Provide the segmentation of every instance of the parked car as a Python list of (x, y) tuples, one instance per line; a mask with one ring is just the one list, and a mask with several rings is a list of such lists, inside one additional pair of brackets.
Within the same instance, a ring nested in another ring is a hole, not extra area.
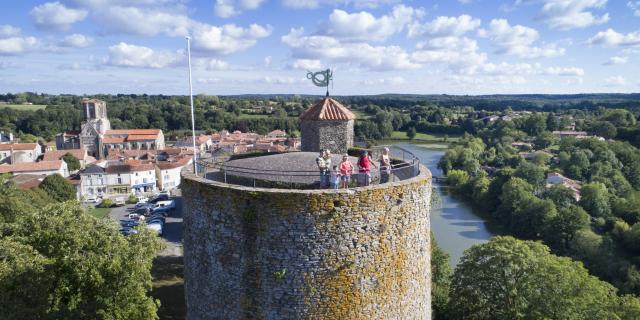
[(158, 222), (161, 222), (162, 225), (164, 225), (166, 220), (164, 217), (160, 216), (153, 216), (155, 217), (151, 217), (147, 220), (147, 224)]
[(101, 203), (102, 199), (97, 196), (89, 195), (91, 196), (87, 196), (87, 199), (86, 197), (85, 202), (89, 203), (93, 203), (97, 204)]
[(174, 200), (167, 200), (163, 201), (159, 201), (155, 204), (160, 205), (160, 207), (167, 207), (170, 209), (174, 209), (176, 205)]
[(123, 235), (127, 236), (135, 234), (138, 234), (138, 230), (135, 229), (130, 227), (124, 227), (119, 230)]
[(152, 210), (152, 214), (156, 215), (157, 214), (164, 216), (169, 216), (171, 211), (172, 210), (168, 207), (156, 207)]
[(124, 206), (126, 203), (126, 199), (123, 197), (116, 197), (114, 200), (114, 204), (118, 206)]
[(149, 200), (149, 203), (153, 203), (154, 204), (160, 201), (167, 201), (171, 198), (166, 194), (157, 194), (153, 199)]
[(149, 219), (149, 221), (147, 221), (147, 224), (151, 224), (158, 223), (162, 226), (164, 226), (164, 218), (156, 218), (152, 219)]
[(144, 206), (148, 204), (149, 199), (145, 197), (141, 197), (143, 198), (138, 198), (138, 202), (136, 203), (136, 207), (140, 207)]
[(120, 223), (122, 227), (134, 227), (138, 225), (139, 225), (139, 223), (138, 221), (130, 220), (121, 220)]
[(159, 223), (151, 223), (145, 225), (147, 229), (149, 229), (156, 232), (158, 234), (156, 235), (162, 236), (163, 232), (162, 230), (163, 228), (161, 224)]

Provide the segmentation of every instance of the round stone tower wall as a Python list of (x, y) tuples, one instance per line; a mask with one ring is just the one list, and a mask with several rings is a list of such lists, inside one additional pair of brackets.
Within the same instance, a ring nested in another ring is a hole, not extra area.
[(348, 149), (354, 145), (354, 120), (345, 121), (341, 120), (330, 121), (324, 120), (302, 120), (300, 124), (301, 134), (301, 147), (302, 151), (315, 152), (328, 149), (335, 154), (342, 154), (347, 153)]
[(354, 189), (350, 191), (265, 189), (244, 187), (207, 180), (188, 174), (183, 175), (185, 289), (188, 319), (431, 319), (430, 220), (431, 174), (422, 166), (420, 176), (403, 181)]

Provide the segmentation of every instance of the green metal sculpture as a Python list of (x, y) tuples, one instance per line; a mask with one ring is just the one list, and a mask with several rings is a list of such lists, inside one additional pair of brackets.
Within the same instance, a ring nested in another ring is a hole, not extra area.
[(315, 72), (307, 71), (307, 79), (308, 79), (312, 80), (313, 84), (319, 87), (326, 87), (327, 89), (326, 95), (329, 96), (329, 85), (333, 78), (331, 69), (327, 69), (323, 71)]

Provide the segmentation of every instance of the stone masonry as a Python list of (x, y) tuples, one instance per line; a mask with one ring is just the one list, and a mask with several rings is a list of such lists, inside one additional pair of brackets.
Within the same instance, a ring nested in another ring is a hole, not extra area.
[(292, 190), (243, 187), (204, 179), (188, 173), (183, 174), (185, 290), (188, 320), (208, 319), (332, 319), (431, 319), (430, 220), (431, 175), (424, 166), (417, 177), (397, 182), (346, 190)]
[(354, 120), (346, 121), (328, 121), (305, 121), (300, 123), (301, 133), (301, 141), (302, 151), (308, 151), (317, 152), (321, 150), (329, 149), (332, 153), (339, 154), (347, 153), (348, 148), (352, 147), (354, 143)]

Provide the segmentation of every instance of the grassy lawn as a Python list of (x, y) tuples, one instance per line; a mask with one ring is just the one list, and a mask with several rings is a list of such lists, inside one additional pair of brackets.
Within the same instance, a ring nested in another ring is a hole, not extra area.
[(357, 119), (368, 119), (373, 118), (373, 116), (366, 113), (362, 111), (354, 110), (351, 111), (356, 115)]
[(112, 209), (110, 208), (89, 208), (87, 212), (91, 215), (97, 218), (101, 219), (105, 217), (110, 213)]
[(43, 109), (47, 106), (45, 105), (21, 105), (10, 104), (6, 105), (0, 105), (0, 108), (9, 108), (17, 110), (32, 111)]
[[(414, 139), (415, 140), (438, 141), (444, 141), (446, 135), (442, 134), (433, 134), (417, 133)], [(391, 136), (391, 139), (396, 140), (408, 140), (406, 132), (400, 131), (394, 131)], [(461, 136), (457, 135), (450, 135), (446, 138), (448, 142), (455, 142), (459, 140)]]

